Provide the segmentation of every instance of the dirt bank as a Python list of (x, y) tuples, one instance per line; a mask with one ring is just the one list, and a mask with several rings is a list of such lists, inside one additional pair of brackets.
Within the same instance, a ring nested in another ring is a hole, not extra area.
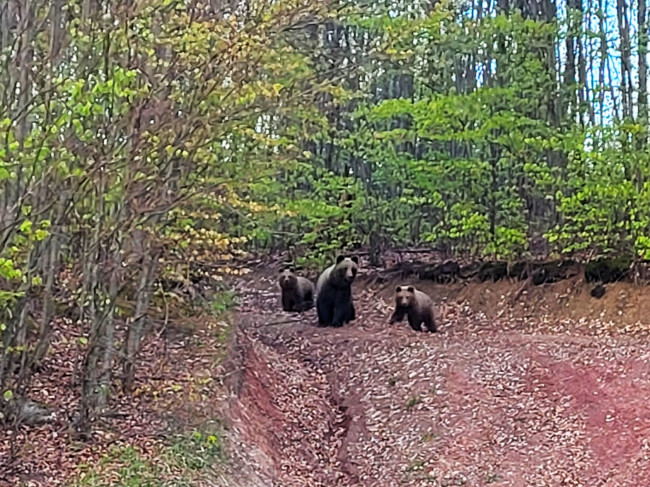
[(625, 283), (610, 284), (603, 299), (594, 299), (580, 277), (541, 286), (526, 286), (523, 282), (473, 283), (438, 285), (406, 279), (434, 297), (439, 311), (440, 334), (413, 333), (406, 324), (387, 326), (395, 280), (379, 283), (369, 276), (355, 284), (358, 320), (341, 329), (317, 329), (315, 310), (300, 316), (278, 312), (278, 292), (268, 278), (258, 275), (241, 283), (240, 319), (231, 356), (229, 383), (234, 395), (230, 404), (231, 452), (240, 457), (242, 478), (256, 479), (247, 485), (291, 486), (498, 485), (522, 486), (539, 485), (631, 486), (650, 485), (650, 468), (646, 439), (650, 430), (650, 413), (644, 403), (650, 392), (648, 290)]

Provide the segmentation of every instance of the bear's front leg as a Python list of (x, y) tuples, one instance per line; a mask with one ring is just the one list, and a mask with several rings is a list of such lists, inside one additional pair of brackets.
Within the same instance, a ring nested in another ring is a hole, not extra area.
[(282, 307), (283, 311), (288, 312), (294, 311), (293, 310), (293, 304), (294, 306), (293, 299), (288, 295), (284, 294), (282, 297)]
[(336, 304), (334, 308), (334, 315), (333, 319), (332, 326), (339, 327), (343, 326), (345, 324), (349, 321), (350, 311), (350, 305), (344, 304), (345, 305)]
[(318, 316), (319, 326), (330, 326), (333, 321), (333, 304), (330, 300), (318, 297), (317, 302), (317, 312)]
[(405, 310), (404, 310), (400, 308), (396, 308), (390, 319), (389, 324), (391, 325), (397, 322), (401, 322), (404, 318), (405, 314)]
[(422, 331), (421, 324), (422, 324), (422, 320), (418, 317), (412, 317), (410, 314), (408, 317), (408, 321), (411, 328), (415, 331)]

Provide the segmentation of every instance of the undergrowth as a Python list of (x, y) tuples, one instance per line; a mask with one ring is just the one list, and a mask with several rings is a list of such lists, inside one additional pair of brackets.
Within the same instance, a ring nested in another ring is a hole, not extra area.
[(96, 464), (80, 464), (78, 477), (70, 483), (69, 487), (107, 487), (111, 486), (134, 487), (181, 487), (194, 485), (197, 480), (205, 480), (226, 461), (221, 434), (209, 428), (171, 436), (166, 444), (154, 452), (145, 453), (140, 448), (130, 445), (115, 447)]
[[(218, 418), (212, 417), (197, 427), (189, 428), (181, 422), (171, 427), (172, 432), (167, 433), (164, 440), (145, 450), (133, 444), (122, 443), (114, 447), (100, 459), (78, 465), (73, 479), (68, 483), (68, 487), (182, 487), (195, 485), (201, 481), (210, 481), (211, 475), (218, 471), (226, 460), (222, 437), (223, 427)], [(208, 326), (209, 334), (217, 338), (216, 345), (212, 348), (213, 364), (223, 359), (231, 328), (230, 312), (235, 304), (235, 295), (232, 290), (225, 288), (212, 295), (201, 313), (211, 315)]]

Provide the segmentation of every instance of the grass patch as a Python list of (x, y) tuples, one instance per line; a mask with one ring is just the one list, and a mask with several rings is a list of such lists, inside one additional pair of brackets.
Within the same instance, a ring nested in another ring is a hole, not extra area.
[(421, 402), (422, 400), (420, 396), (413, 396), (411, 397), (410, 397), (406, 404), (406, 407), (407, 409), (411, 409)]
[(486, 476), (486, 483), (489, 484), (497, 482), (501, 480), (502, 478), (500, 474), (496, 473), (492, 473)]
[(144, 455), (139, 448), (132, 446), (115, 447), (96, 464), (83, 464), (79, 466), (79, 472), (75, 480), (68, 484), (71, 487), (187, 487), (194, 485), (196, 481), (206, 477), (210, 471), (226, 460), (221, 436), (213, 432), (203, 431), (194, 431), (188, 434), (175, 435), (163, 446), (152, 455)]
[(224, 289), (226, 290), (221, 290), (215, 293), (212, 300), (212, 312), (213, 316), (219, 318), (233, 308), (235, 304), (235, 292), (229, 289)]
[(438, 438), (438, 435), (435, 433), (429, 432), (422, 434), (422, 441), (426, 443), (428, 443)]
[(407, 468), (407, 471), (412, 472), (419, 471), (424, 469), (425, 463), (423, 460), (416, 460), (412, 462), (411, 462)]

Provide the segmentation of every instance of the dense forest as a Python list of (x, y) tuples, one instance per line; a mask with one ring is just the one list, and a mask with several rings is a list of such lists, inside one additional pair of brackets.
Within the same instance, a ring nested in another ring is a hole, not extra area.
[(618, 256), (638, 263), (650, 258), (650, 153), (648, 149), (648, 14), (645, 0), (470, 0), (464, 1), (238, 0), (4, 0), (0, 5), (0, 383), (4, 403), (29, 395), (31, 375), (48, 354), (55, 316), (72, 316), (82, 331), (78, 412), (73, 427), (83, 435), (106, 406), (116, 383), (128, 393), (133, 387), (150, 307), (165, 297), (165, 282), (186, 282), (190, 273), (203, 268), (216, 285), (233, 270), (228, 264), (241, 255), (285, 252), (288, 259), (306, 267), (323, 265), (338, 251), (365, 249), (374, 264), (391, 248), (431, 248), (456, 259), (511, 260), (554, 257), (581, 260)]

